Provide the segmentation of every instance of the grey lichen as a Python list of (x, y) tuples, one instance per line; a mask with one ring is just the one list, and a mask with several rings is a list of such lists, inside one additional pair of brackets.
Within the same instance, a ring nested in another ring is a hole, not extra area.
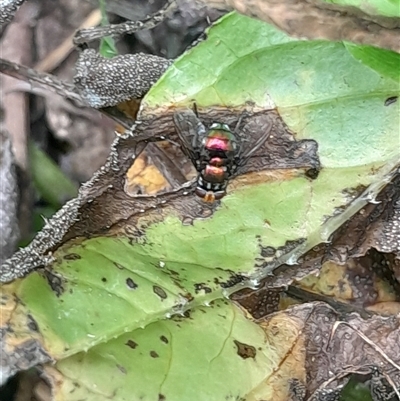
[(134, 54), (120, 55), (110, 59), (103, 57), (93, 49), (86, 49), (81, 53), (76, 65), (76, 73), (74, 79), (75, 85), (81, 96), (91, 107), (100, 108), (114, 106), (129, 99), (138, 99), (144, 96), (151, 87), (160, 77), (172, 63), (172, 61), (156, 56), (142, 53)]
[(383, 252), (393, 252), (400, 256), (400, 199), (393, 202), (393, 209), (391, 214), (386, 221), (383, 222), (381, 229), (381, 235), (376, 239), (377, 244), (377, 248)]
[(14, 252), (19, 238), (18, 215), (18, 187), (16, 173), (16, 168), (12, 151), (11, 141), (6, 130), (0, 121), (0, 233), (0, 263), (2, 262)]
[(43, 229), (39, 232), (31, 243), (26, 247), (18, 251), (11, 257), (4, 262), (0, 267), (0, 282), (4, 283), (9, 282), (17, 278), (22, 277), (37, 267), (49, 265), (53, 260), (50, 249), (59, 243), (72, 225), (78, 218), (78, 211), (81, 204), (80, 197), (70, 201), (53, 216), (51, 220), (47, 221)]
[(20, 6), (24, 1), (25, 0), (0, 0), (0, 32), (3, 25), (8, 22), (11, 21), (14, 15)]
[(0, 331), (0, 386), (4, 384), (9, 377), (22, 370), (26, 370), (39, 364), (43, 364), (51, 361), (52, 359), (40, 342), (33, 338), (21, 342), (10, 352), (7, 343), (7, 337), (13, 335), (5, 329), (3, 327)]

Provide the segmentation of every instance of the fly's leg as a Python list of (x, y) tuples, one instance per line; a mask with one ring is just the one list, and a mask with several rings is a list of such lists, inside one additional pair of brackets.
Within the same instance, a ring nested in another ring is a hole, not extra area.
[(240, 156), (242, 153), (246, 142), (248, 142), (248, 138), (244, 135), (243, 134), (241, 127), (243, 120), (249, 117), (253, 114), (246, 109), (241, 112), (241, 113), (238, 120), (233, 132), (239, 139), (240, 137), (240, 147), (238, 152), (234, 159), (236, 166), (239, 166), (240, 160)]
[(249, 114), (247, 110), (244, 110), (240, 115), (236, 125), (234, 129), (234, 134), (240, 136), (240, 127), (242, 123), (244, 118), (249, 116)]
[(193, 106), (193, 111), (196, 116), (198, 120), (197, 124), (195, 128), (197, 135), (193, 137), (192, 142), (191, 144), (193, 148), (196, 148), (202, 145), (202, 141), (205, 136), (207, 132), (207, 130), (203, 123), (200, 120), (199, 114), (198, 111), (197, 105), (194, 101)]
[(195, 114), (197, 118), (199, 118), (198, 109), (197, 110), (197, 105), (194, 101), (193, 106), (193, 111)]
[(119, 36), (125, 34), (131, 34), (138, 31), (153, 28), (166, 19), (166, 14), (177, 7), (175, 0), (167, 0), (164, 6), (160, 10), (140, 21), (129, 21), (119, 24), (113, 24), (106, 26), (78, 30), (74, 38), (74, 45), (80, 45), (108, 36)]
[(233, 132), (234, 132), (234, 134), (240, 137), (243, 137), (242, 130), (240, 127), (243, 121), (243, 119), (248, 118), (254, 115), (254, 111), (255, 103), (248, 100), (245, 104), (245, 108), (241, 113), (239, 117), (238, 121)]

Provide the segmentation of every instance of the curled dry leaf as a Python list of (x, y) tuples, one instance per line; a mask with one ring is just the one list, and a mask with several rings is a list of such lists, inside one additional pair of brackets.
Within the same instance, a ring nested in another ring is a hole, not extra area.
[(400, 180), (400, 173), (393, 180), (377, 197), (375, 201), (367, 205), (354, 216), (349, 221), (336, 235), (331, 246), (331, 258), (339, 263), (344, 262), (350, 257), (358, 257), (363, 256), (372, 248), (384, 253), (392, 253), (399, 256), (400, 248), (399, 237), (400, 239), (399, 218)]
[(400, 173), (396, 178), (377, 199), (377, 204), (370, 207), (364, 212), (369, 215), (368, 224), (356, 247), (352, 252), (356, 255), (361, 255), (366, 253), (370, 248), (374, 248), (381, 252), (388, 253), (393, 253), (398, 258), (400, 258)]
[[(400, 351), (399, 347), (400, 333), (400, 321), (398, 316), (385, 317), (373, 315), (363, 319), (356, 313), (339, 313), (325, 304), (317, 303), (297, 305), (285, 310), (257, 320), (257, 324), (265, 331), (268, 341), (273, 339), (275, 349), (286, 349), (286, 355), (281, 364), (277, 366), (268, 380), (276, 385), (274, 394), (285, 393), (280, 399), (284, 400), (291, 399), (288, 393), (288, 388), (292, 392), (303, 390), (305, 394), (305, 400), (323, 400), (323, 394), (333, 394), (344, 387), (351, 375), (358, 374), (368, 377), (381, 371), (381, 380), (388, 379), (386, 397), (395, 396), (395, 388), (400, 389)], [(254, 391), (252, 399), (261, 399), (263, 385), (259, 385), (258, 391)], [(371, 391), (373, 391), (374, 382), (370, 382)], [(266, 297), (269, 290), (264, 290)], [(285, 377), (286, 383), (281, 381)]]
[[(360, 260), (364, 267), (377, 277), (383, 280), (399, 294), (400, 288), (400, 272), (399, 267), (400, 245), (399, 241), (400, 235), (400, 215), (398, 206), (400, 197), (400, 175), (397, 173), (392, 182), (380, 193), (375, 202), (368, 204), (355, 215), (342, 227), (337, 232), (332, 239), (332, 243), (325, 247), (326, 259), (340, 265), (345, 265), (352, 260), (357, 264)], [(349, 276), (358, 278), (363, 276), (362, 272), (353, 273)], [(376, 298), (382, 289), (376, 289)], [(358, 297), (366, 302), (368, 298)], [(363, 291), (360, 286), (361, 295)]]
[(213, 7), (232, 8), (243, 14), (260, 19), (273, 24), (289, 34), (299, 38), (318, 39), (327, 39), (333, 41), (347, 41), (359, 44), (367, 44), (400, 52), (400, 47), (397, 39), (400, 28), (398, 20), (399, 10), (393, 3), (388, 2), (380, 7), (379, 2), (368, 2), (360, 3), (360, 7), (363, 7), (363, 11), (353, 6), (354, 2), (325, 2), (316, 0), (310, 1), (298, 0), (294, 1), (248, 0), (207, 0), (208, 4)]

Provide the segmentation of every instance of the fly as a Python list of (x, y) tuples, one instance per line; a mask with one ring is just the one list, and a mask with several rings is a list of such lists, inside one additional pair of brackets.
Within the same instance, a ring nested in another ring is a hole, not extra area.
[(206, 202), (213, 202), (222, 198), (226, 195), (226, 189), (230, 178), (235, 175), (239, 167), (243, 166), (248, 160), (252, 154), (258, 150), (268, 137), (272, 129), (272, 125), (269, 121), (260, 128), (261, 135), (252, 143), (248, 140), (243, 138), (239, 130), (241, 122), (240, 118), (233, 132), (226, 123), (215, 122), (210, 125), (208, 130), (192, 110), (178, 111), (174, 115), (174, 120), (178, 135), (182, 143), (182, 150), (191, 160), (199, 174), (197, 180), (197, 185), (195, 191), (196, 195)]

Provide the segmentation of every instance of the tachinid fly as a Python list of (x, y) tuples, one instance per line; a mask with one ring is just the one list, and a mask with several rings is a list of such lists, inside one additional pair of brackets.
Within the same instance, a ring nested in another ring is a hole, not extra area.
[(222, 198), (226, 195), (226, 189), (229, 179), (237, 173), (238, 168), (244, 165), (252, 154), (265, 142), (271, 131), (272, 125), (269, 121), (260, 128), (260, 136), (254, 141), (244, 138), (239, 131), (239, 127), (241, 123), (241, 117), (239, 120), (233, 132), (226, 123), (212, 123), (208, 130), (192, 110), (188, 110), (176, 112), (174, 115), (174, 120), (178, 135), (182, 143), (182, 148), (184, 152), (191, 160), (199, 174), (197, 180), (197, 186), (195, 190), (196, 195), (206, 202), (213, 202)]

